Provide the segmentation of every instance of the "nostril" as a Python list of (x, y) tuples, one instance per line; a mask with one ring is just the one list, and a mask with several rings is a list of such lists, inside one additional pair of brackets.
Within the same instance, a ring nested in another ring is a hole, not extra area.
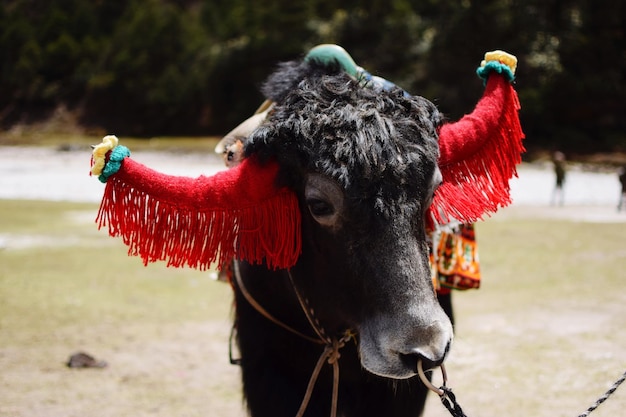
[(401, 354), (403, 362), (412, 369), (417, 369), (418, 360), (422, 362), (422, 367), (425, 372), (441, 365), (444, 361), (451, 347), (451, 341), (448, 341), (443, 352), (436, 353), (431, 349), (426, 347), (424, 348), (417, 348), (408, 354)]
[(424, 371), (428, 371), (439, 366), (443, 362), (443, 358), (436, 360), (430, 358), (417, 351), (409, 354), (400, 354), (401, 359), (407, 369), (411, 369), (415, 372), (417, 372), (418, 361), (422, 363), (422, 368)]

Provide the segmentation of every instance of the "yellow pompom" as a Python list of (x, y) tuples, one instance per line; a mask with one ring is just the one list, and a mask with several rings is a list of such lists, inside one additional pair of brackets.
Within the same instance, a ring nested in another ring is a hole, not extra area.
[(513, 55), (501, 50), (496, 50), (492, 51), (486, 53), (484, 59), (481, 63), (481, 66), (485, 66), (487, 62), (492, 61), (497, 61), (508, 66), (511, 70), (514, 75), (516, 70), (517, 64), (517, 58)]
[(91, 173), (95, 176), (99, 176), (104, 168), (105, 164), (105, 157), (108, 152), (117, 146), (119, 142), (118, 138), (114, 135), (108, 135), (103, 138), (101, 143), (95, 146), (94, 146), (92, 154), (93, 164), (91, 168)]

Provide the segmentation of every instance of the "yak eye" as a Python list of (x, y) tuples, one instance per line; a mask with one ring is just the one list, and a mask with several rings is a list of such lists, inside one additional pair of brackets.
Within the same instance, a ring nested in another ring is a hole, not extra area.
[(312, 198), (313, 199), (307, 199), (307, 204), (312, 215), (316, 217), (328, 216), (332, 215), (335, 211), (333, 206), (329, 203), (320, 199), (316, 199)]
[(307, 179), (304, 195), (306, 203), (313, 219), (322, 226), (334, 229), (339, 227), (344, 201), (344, 196), (342, 188), (332, 179), (318, 174), (311, 174)]

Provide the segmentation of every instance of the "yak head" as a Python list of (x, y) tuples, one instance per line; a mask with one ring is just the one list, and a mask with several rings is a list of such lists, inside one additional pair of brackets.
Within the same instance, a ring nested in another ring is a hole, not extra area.
[(432, 283), (425, 217), (441, 178), (437, 162), (439, 153), (437, 132), (442, 118), (433, 104), (420, 96), (409, 96), (399, 89), (384, 90), (367, 88), (344, 72), (339, 65), (295, 61), (283, 64), (264, 85), (264, 93), (275, 102), (264, 121), (245, 139), (245, 156), (257, 155), (261, 160), (274, 159), (280, 165), (279, 185), (291, 188), (298, 196), (302, 222), (302, 254), (290, 271), (295, 283), (306, 297), (326, 332), (339, 334), (346, 329), (354, 329), (358, 334), (360, 359), (363, 367), (374, 374), (391, 378), (407, 378), (416, 374), (417, 360), (423, 360), (425, 368), (443, 362), (452, 339), (452, 325), (437, 301)]

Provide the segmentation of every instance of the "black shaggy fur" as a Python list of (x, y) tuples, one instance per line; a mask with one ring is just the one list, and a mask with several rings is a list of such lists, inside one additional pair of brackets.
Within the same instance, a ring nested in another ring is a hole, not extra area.
[[(423, 218), (433, 192), (432, 179), (438, 156), (437, 131), (442, 119), (434, 105), (422, 97), (405, 97), (400, 90), (376, 92), (361, 86), (335, 66), (326, 66), (313, 62), (288, 62), (266, 81), (262, 91), (277, 104), (269, 119), (248, 138), (245, 149), (246, 155), (257, 154), (263, 159), (275, 158), (281, 167), (280, 182), (292, 188), (300, 197), (303, 241), (302, 256), (290, 272), (297, 287), (306, 297), (326, 333), (339, 335), (346, 328), (357, 328), (363, 318), (375, 314), (380, 286), (395, 285), (390, 278), (377, 276), (380, 264), (389, 269), (405, 262), (394, 258), (394, 248), (402, 246), (393, 236), (415, 235), (422, 251), (427, 251)], [(323, 348), (283, 329), (263, 317), (236, 291), (236, 317), (245, 396), (252, 417), (294, 417), (301, 403), (312, 371)], [(417, 378), (394, 380), (376, 376), (363, 369), (359, 360), (358, 338), (341, 349), (338, 417), (417, 417), (423, 408), (427, 390)], [(271, 271), (263, 267), (240, 263), (241, 276), (250, 292), (273, 316), (302, 332), (315, 336), (299, 306), (286, 271)], [(307, 176), (313, 173), (321, 174), (337, 183), (345, 195), (345, 207), (341, 214), (341, 232), (337, 234), (320, 227), (312, 216), (303, 195)], [(332, 381), (331, 366), (326, 365), (321, 373), (305, 416), (329, 416)]]

